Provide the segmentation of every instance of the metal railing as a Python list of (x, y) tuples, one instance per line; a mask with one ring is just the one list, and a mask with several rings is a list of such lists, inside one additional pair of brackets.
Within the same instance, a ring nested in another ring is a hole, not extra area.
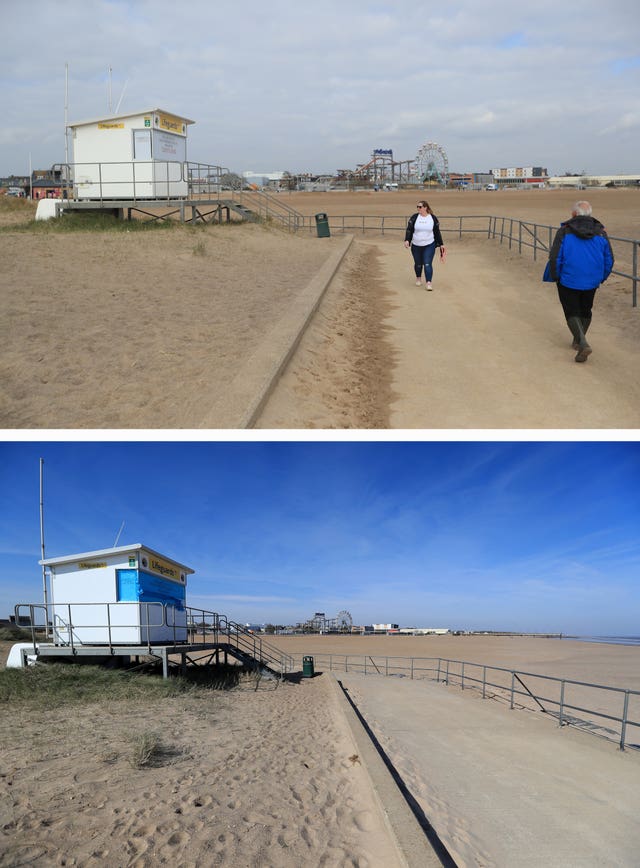
[(309, 219), (287, 204), (280, 196), (267, 193), (263, 191), (243, 191), (224, 191), (219, 194), (221, 198), (228, 199), (246, 207), (262, 219), (268, 220), (275, 219), (293, 232), (297, 232), (305, 226), (305, 222)]
[[(460, 238), (471, 235), (480, 235), (489, 240), (495, 240), (520, 254), (530, 251), (535, 262), (541, 254), (548, 255), (558, 227), (505, 217), (486, 215), (439, 215), (440, 227), (443, 235), (452, 235)], [(337, 215), (328, 217), (330, 233), (343, 234), (349, 232), (384, 234), (404, 234), (407, 222), (406, 217), (378, 215)], [(611, 273), (631, 282), (632, 306), (638, 307), (639, 259), (640, 241), (632, 239), (609, 236), (610, 240), (615, 246), (616, 266)], [(315, 219), (306, 215), (298, 223), (298, 230), (311, 232), (315, 230)]]
[[(105, 208), (115, 201), (138, 202), (188, 202), (234, 203), (249, 210), (261, 219), (275, 219), (292, 232), (314, 231), (316, 227), (315, 217), (301, 214), (283, 201), (280, 196), (257, 190), (232, 190), (223, 188), (222, 179), (230, 170), (221, 166), (184, 161), (152, 161), (76, 163), (55, 164), (51, 170), (60, 175), (64, 198), (73, 203), (97, 201)], [(557, 227), (493, 215), (443, 215), (439, 217), (441, 232), (458, 236), (480, 235), (518, 252), (531, 251), (535, 262), (540, 252), (548, 255)], [(329, 230), (335, 235), (349, 232), (388, 234), (404, 234), (407, 222), (406, 217), (397, 215), (328, 215)], [(611, 274), (632, 281), (632, 306), (637, 308), (638, 284), (640, 280), (638, 257), (640, 241), (610, 236), (610, 240), (615, 243), (616, 267)]]
[[(554, 227), (511, 218), (490, 216), (488, 238), (499, 240), (501, 245), (507, 244), (509, 250), (516, 250), (521, 256), (524, 250), (531, 250), (534, 262), (540, 252), (548, 256), (558, 227)], [(632, 281), (632, 306), (637, 308), (639, 274), (638, 269), (638, 251), (640, 247), (640, 241), (631, 239), (609, 236), (610, 241), (615, 245), (616, 266), (611, 274)]]
[(196, 196), (203, 200), (217, 199), (222, 189), (222, 178), (229, 171), (224, 167), (187, 161), (140, 160), (136, 161), (68, 163), (55, 164), (51, 171), (59, 174), (64, 198), (70, 201), (94, 201), (106, 204), (112, 201), (125, 200), (130, 201), (147, 200), (174, 201)]
[[(105, 647), (111, 654), (115, 646), (138, 646), (150, 649), (153, 644), (158, 642), (158, 631), (162, 631), (162, 641), (176, 645), (186, 643), (188, 639), (186, 610), (158, 602), (141, 602), (132, 601), (116, 603), (96, 603), (16, 604), (15, 609), (16, 623), (24, 623), (28, 617), (35, 654), (38, 646), (38, 632), (43, 631), (51, 636), (54, 646), (70, 648), (72, 652), (80, 646)], [(131, 638), (126, 632), (136, 631), (138, 635)]]
[[(640, 691), (545, 675), (519, 670), (444, 658), (412, 658), (369, 655), (353, 655), (322, 654), (314, 655), (315, 669), (403, 677), (415, 680), (431, 680), (478, 691), (482, 697), (506, 701), (511, 709), (520, 708), (545, 713), (557, 719), (559, 726), (570, 725), (618, 742), (621, 751), (628, 747), (640, 750), (640, 743), (629, 739), (628, 733), (632, 727), (640, 728)], [(610, 724), (616, 724), (617, 730), (611, 729)]]
[[(139, 648), (152, 655), (154, 645), (165, 644), (177, 647), (201, 643), (226, 645), (235, 650), (250, 665), (265, 666), (283, 673), (294, 671), (295, 659), (223, 615), (203, 609), (174, 606), (159, 602), (132, 602), (113, 603), (17, 604), (15, 608), (16, 623), (29, 623), (34, 656), (42, 642), (38, 634), (50, 632), (54, 646), (68, 648), (73, 652), (80, 647), (98, 650), (102, 648), (112, 655), (116, 647)], [(138, 631), (138, 639), (124, 635), (123, 631)]]
[(264, 640), (261, 635), (256, 634), (223, 615), (204, 610), (189, 608), (189, 622), (190, 640), (193, 644), (197, 637), (201, 637), (202, 642), (213, 642), (217, 644), (228, 644), (243, 654), (272, 669), (277, 669), (282, 673), (294, 671), (296, 665), (295, 658), (291, 655), (283, 653), (280, 649)]

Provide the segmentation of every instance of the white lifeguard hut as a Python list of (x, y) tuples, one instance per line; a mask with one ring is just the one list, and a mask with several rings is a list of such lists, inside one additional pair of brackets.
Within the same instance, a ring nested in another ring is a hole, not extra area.
[(188, 577), (194, 570), (139, 543), (131, 545), (43, 559), (39, 563), (48, 569), (50, 577), (50, 608), (54, 643), (61, 645), (134, 645), (187, 641), (186, 586)]
[(188, 195), (189, 187), (187, 160), (187, 129), (194, 121), (168, 112), (157, 108), (68, 124), (72, 136), (73, 150), (72, 179), (75, 198), (89, 200), (181, 199)]

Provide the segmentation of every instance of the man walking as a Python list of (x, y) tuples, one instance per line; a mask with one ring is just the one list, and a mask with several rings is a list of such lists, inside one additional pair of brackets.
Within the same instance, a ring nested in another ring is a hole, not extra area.
[(571, 219), (562, 224), (556, 235), (551, 248), (546, 279), (556, 282), (560, 301), (570, 330), (574, 338), (572, 347), (578, 351), (575, 357), (575, 362), (585, 362), (592, 351), (586, 337), (592, 318), (592, 309), (596, 290), (608, 277), (612, 271), (614, 260), (612, 248), (603, 225), (592, 216), (592, 207), (587, 201), (579, 201), (574, 206)]

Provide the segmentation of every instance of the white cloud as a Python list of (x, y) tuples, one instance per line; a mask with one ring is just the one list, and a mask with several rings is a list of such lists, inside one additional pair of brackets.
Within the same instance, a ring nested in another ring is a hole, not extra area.
[(584, 0), (579, 17), (566, 5), (540, 0), (535, 13), (503, 0), (477, 4), (467, 0), (419, 14), (412, 0), (362, 0), (349, 4), (328, 0), (321, 6), (249, 0), (240, 8), (229, 0), (194, 0), (183, 10), (169, 0), (76, 0), (54, 5), (47, 0), (4, 0), (4, 32), (26, 33), (34, 48), (26, 56), (21, 39), (5, 40), (0, 65), (5, 100), (0, 147), (0, 175), (23, 168), (30, 151), (37, 167), (62, 160), (65, 61), (70, 65), (70, 120), (99, 116), (107, 110), (107, 68), (111, 65), (114, 102), (126, 91), (121, 108), (130, 110), (156, 104), (197, 120), (190, 132), (189, 156), (241, 170), (252, 166), (329, 171), (365, 162), (375, 147), (391, 147), (397, 159), (412, 159), (425, 141), (436, 140), (446, 148), (452, 170), (480, 170), (495, 165), (543, 165), (556, 172), (577, 164), (594, 172), (637, 170), (637, 147), (632, 135), (639, 123), (636, 109), (640, 67), (636, 61), (639, 25), (636, 4), (618, 0), (606, 4)]

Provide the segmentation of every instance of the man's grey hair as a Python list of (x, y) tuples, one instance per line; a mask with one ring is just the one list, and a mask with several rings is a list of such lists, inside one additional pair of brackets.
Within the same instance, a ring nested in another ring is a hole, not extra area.
[(579, 201), (574, 204), (573, 213), (577, 216), (592, 216), (592, 207), (589, 202), (585, 201)]

